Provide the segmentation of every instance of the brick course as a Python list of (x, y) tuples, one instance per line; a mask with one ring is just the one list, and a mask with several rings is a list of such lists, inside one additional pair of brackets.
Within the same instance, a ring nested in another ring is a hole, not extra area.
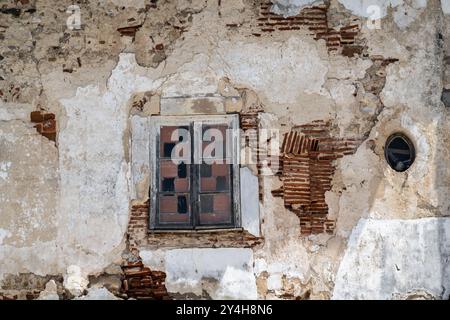
[(151, 232), (148, 227), (149, 219), (149, 201), (145, 202), (146, 203), (133, 205), (131, 209), (131, 213), (127, 232), (130, 251), (137, 257), (139, 256), (139, 247), (149, 247), (158, 248), (162, 247), (183, 248), (195, 247), (200, 248), (233, 247), (253, 247), (262, 243), (263, 239), (252, 235), (244, 230), (227, 230), (213, 231), (209, 230), (189, 231), (177, 231)]
[(330, 28), (328, 22), (328, 11), (329, 5), (325, 4), (309, 7), (302, 9), (298, 15), (289, 17), (284, 17), (271, 12), (272, 1), (261, 3), (259, 10), (259, 16), (256, 24), (260, 31), (252, 34), (255, 36), (261, 36), (261, 33), (269, 33), (279, 31), (308, 30), (310, 34), (316, 40), (324, 39), (326, 43), (329, 52), (339, 52), (344, 55), (351, 57), (355, 54), (362, 54), (364, 47), (358, 40), (358, 35), (360, 31), (360, 27), (357, 23), (339, 28)]
[(301, 235), (319, 234), (324, 232), (333, 233), (336, 221), (328, 219), (328, 207), (325, 201), (325, 192), (331, 190), (331, 184), (335, 169), (335, 161), (345, 155), (353, 154), (362, 141), (358, 139), (348, 139), (332, 138), (330, 132), (332, 123), (318, 120), (312, 123), (295, 127), (284, 136), (280, 154), (282, 188), (272, 191), (273, 196), (284, 198), (285, 207), (296, 213), (300, 217)]
[(42, 111), (33, 111), (30, 115), (30, 122), (35, 123), (34, 127), (38, 132), (49, 140), (56, 141), (56, 129), (57, 129), (56, 125), (55, 114), (51, 113), (47, 113)]
[(170, 297), (165, 286), (166, 273), (159, 271), (151, 271), (147, 266), (146, 268), (140, 260), (136, 262), (128, 262), (123, 265), (122, 268), (124, 275), (122, 282), (122, 287), (121, 291), (129, 298), (133, 298), (143, 300), (168, 300)]

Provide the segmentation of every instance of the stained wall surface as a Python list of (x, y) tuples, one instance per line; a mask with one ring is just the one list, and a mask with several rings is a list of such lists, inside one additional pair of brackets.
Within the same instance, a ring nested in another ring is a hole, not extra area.
[[(112, 298), (297, 299), (397, 299), (420, 298), (448, 299), (450, 287), (450, 114), (444, 98), (450, 90), (450, 6), (447, 0), (345, 1), (267, 0), (103, 0), (97, 1), (5, 0), (0, 5), (0, 299)], [(276, 133), (270, 139), (279, 141), (279, 154), (266, 158), (279, 165), (268, 171), (261, 170), (262, 159), (241, 165), (240, 173), (245, 199), (242, 230), (185, 233), (181, 232), (148, 233), (149, 210), (151, 117), (158, 115), (176, 116), (238, 114), (243, 132), (261, 134), (267, 128)], [(391, 170), (384, 157), (385, 140), (395, 131), (409, 136), (416, 149), (416, 160), (406, 172)]]

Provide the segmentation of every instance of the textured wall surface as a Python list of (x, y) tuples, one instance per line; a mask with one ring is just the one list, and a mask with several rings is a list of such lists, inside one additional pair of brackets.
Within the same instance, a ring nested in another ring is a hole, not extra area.
[[(369, 0), (365, 1), (241, 0), (124, 0), (80, 1), (75, 8), (71, 0), (4, 0), (0, 5), (0, 263), (0, 299), (29, 299), (198, 298), (319, 299), (398, 299), (421, 298), (449, 299), (450, 282), (448, 265), (450, 236), (450, 113), (443, 101), (450, 86), (450, 8), (447, 0)], [(252, 186), (241, 193), (251, 192), (251, 201), (242, 206), (246, 211), (242, 230), (148, 233), (150, 170), (149, 162), (150, 116), (158, 115), (228, 114), (238, 114), (247, 139), (240, 152), (251, 150), (254, 144), (279, 139), (280, 158), (259, 146), (260, 154), (253, 163), (241, 164), (242, 175)], [(417, 151), (415, 162), (406, 172), (396, 172), (384, 161), (385, 140), (395, 131), (408, 135)], [(277, 135), (267, 137), (263, 129), (277, 130)], [(272, 161), (272, 169), (263, 168), (266, 161)]]

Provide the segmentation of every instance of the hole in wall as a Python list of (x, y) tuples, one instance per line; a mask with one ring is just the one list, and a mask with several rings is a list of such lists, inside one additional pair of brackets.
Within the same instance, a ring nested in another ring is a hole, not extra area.
[(445, 107), (450, 107), (450, 89), (444, 89), (442, 93), (441, 100), (444, 103)]
[(385, 146), (385, 156), (386, 160), (392, 169), (398, 172), (404, 172), (411, 166), (415, 159), (415, 150), (414, 145), (410, 139), (405, 135), (401, 133), (393, 133), (387, 140)]

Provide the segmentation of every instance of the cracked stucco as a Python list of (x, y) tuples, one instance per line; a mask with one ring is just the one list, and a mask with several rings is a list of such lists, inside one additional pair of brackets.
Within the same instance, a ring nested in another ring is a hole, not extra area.
[[(166, 103), (173, 97), (221, 97), (224, 77), (235, 92), (251, 91), (264, 107), (263, 125), (286, 132), (293, 126), (317, 120), (330, 120), (334, 122), (333, 135), (366, 138), (355, 154), (338, 160), (332, 190), (325, 194), (330, 216), (337, 220), (335, 234), (301, 237), (298, 217), (284, 208), (283, 201), (270, 194), (281, 185), (278, 177), (265, 177), (264, 182), (264, 201), (261, 207), (261, 232), (265, 243), (257, 248), (187, 249), (141, 249), (141, 257), (147, 266), (167, 273), (167, 288), (174, 294), (191, 294), (216, 298), (277, 298), (281, 297), (338, 298), (392, 298), (422, 289), (438, 298), (445, 298), (449, 287), (448, 269), (442, 278), (417, 276), (411, 261), (427, 247), (431, 258), (420, 269), (425, 273), (438, 268), (448, 252), (450, 193), (449, 113), (440, 100), (442, 88), (448, 85), (444, 61), (449, 49), (450, 26), (447, 1), (331, 1), (334, 23), (339, 24), (339, 12), (364, 24), (369, 3), (379, 4), (383, 18), (381, 30), (362, 30), (368, 55), (399, 60), (386, 67), (386, 83), (378, 98), (361, 89), (374, 62), (365, 56), (351, 58), (329, 53), (323, 40), (316, 41), (303, 30), (251, 36), (257, 11), (254, 2), (241, 0), (225, 1), (160, 1), (150, 20), (144, 1), (113, 0), (96, 3), (88, 1), (82, 9), (83, 29), (71, 31), (66, 28), (64, 11), (71, 1), (36, 1), (36, 13), (25, 12), (18, 18), (2, 13), (0, 54), (3, 58), (0, 111), (0, 258), (0, 277), (21, 272), (39, 275), (75, 274), (72, 283), (85, 285), (89, 275), (101, 273), (112, 265), (120, 265), (125, 244), (130, 201), (144, 197), (148, 176), (132, 167), (129, 151), (134, 142), (129, 123), (142, 115), (130, 117), (133, 98), (149, 94), (153, 104)], [(383, 146), (385, 139), (398, 129), (410, 135), (418, 151), (415, 164), (405, 173), (392, 172), (384, 161)], [(56, 144), (39, 135), (29, 121), (29, 112), (42, 109), (56, 114), (59, 130)], [(277, 1), (281, 15), (294, 15), (301, 7), (319, 1)], [(135, 37), (121, 36), (116, 29), (139, 24)], [(394, 249), (400, 239), (409, 245)], [(239, 28), (226, 27), (230, 24), (239, 24)], [(387, 256), (383, 265), (380, 256)]]

